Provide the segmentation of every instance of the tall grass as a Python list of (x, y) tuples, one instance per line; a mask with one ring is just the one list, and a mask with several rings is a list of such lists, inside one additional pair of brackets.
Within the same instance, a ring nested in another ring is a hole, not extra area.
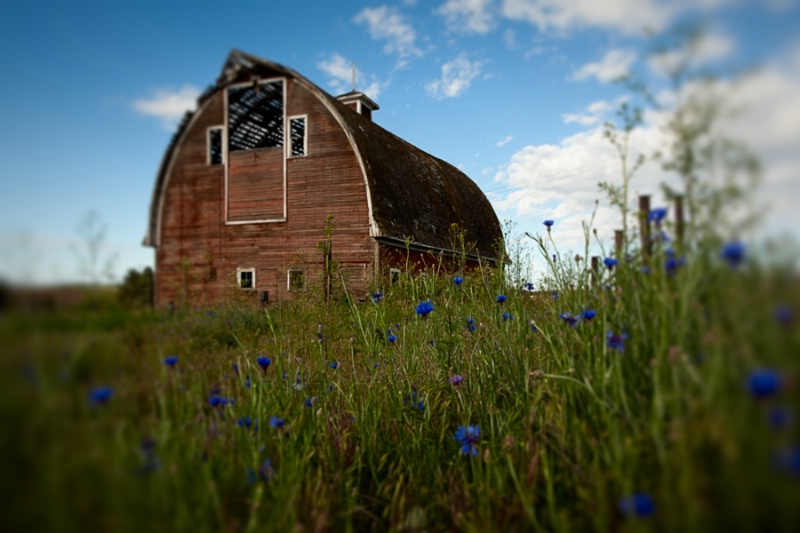
[[(794, 530), (800, 523), (800, 445), (796, 415), (800, 330), (790, 314), (800, 306), (800, 290), (793, 272), (763, 267), (754, 256), (733, 268), (712, 249), (697, 251), (675, 268), (664, 250), (657, 248), (651, 258), (631, 257), (593, 276), (581, 268), (550, 259), (551, 276), (533, 292), (505, 284), (503, 273), (486, 269), (464, 274), (461, 285), (437, 270), (425, 278), (404, 277), (377, 297), (358, 302), (352, 295), (326, 306), (315, 298), (258, 309), (227, 307), (174, 313), (131, 312), (36, 315), (6, 314), (0, 320), (2, 415), (3, 515), (7, 530), (101, 531), (359, 531), (370, 530), (483, 531)], [(548, 259), (557, 240), (558, 225), (539, 244)], [(458, 441), (455, 434), (464, 426), (479, 427), (478, 438)], [(426, 300), (435, 308), (425, 317), (415, 311)], [(112, 388), (108, 401), (95, 394), (101, 385)], [(164, 358), (175, 355), (178, 363), (168, 367)]]

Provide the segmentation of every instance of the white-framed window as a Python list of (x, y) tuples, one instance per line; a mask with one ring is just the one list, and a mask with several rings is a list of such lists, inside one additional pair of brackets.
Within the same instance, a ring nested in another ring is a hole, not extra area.
[(306, 274), (304, 269), (289, 269), (287, 273), (287, 291), (292, 292), (301, 292), (305, 290), (306, 282)]
[(213, 126), (208, 128), (207, 129), (207, 165), (211, 166), (223, 164), (224, 157), (223, 152), (223, 130), (222, 126)]
[(299, 157), (303, 157), (307, 155), (307, 115), (289, 117), (289, 142), (287, 143), (288, 151), (287, 158)]
[(401, 270), (397, 268), (391, 268), (389, 269), (390, 277), (390, 285), (394, 285), (400, 281)]
[(237, 283), (239, 288), (243, 290), (255, 290), (256, 284), (256, 268), (237, 268)]

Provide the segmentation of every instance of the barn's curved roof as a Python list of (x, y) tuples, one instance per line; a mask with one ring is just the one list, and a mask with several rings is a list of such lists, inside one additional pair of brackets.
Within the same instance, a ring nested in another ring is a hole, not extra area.
[(371, 234), (380, 241), (400, 244), (409, 239), (415, 246), (437, 250), (450, 250), (454, 247), (451, 225), (456, 224), (465, 234), (467, 242), (474, 244), (473, 254), (486, 258), (496, 258), (498, 249), (502, 242), (502, 229), (494, 211), (485, 195), (473, 181), (454, 166), (412, 145), (351, 109), (292, 69), (239, 51), (233, 50), (229, 56), (215, 85), (206, 90), (198, 99), (198, 110), (184, 117), (161, 163), (151, 204), (148, 230), (144, 245), (158, 246), (163, 194), (175, 151), (195, 116), (202, 112), (203, 104), (217, 91), (248, 74), (271, 73), (278, 72), (292, 78), (321, 99), (341, 125), (353, 146), (365, 177), (369, 197)]

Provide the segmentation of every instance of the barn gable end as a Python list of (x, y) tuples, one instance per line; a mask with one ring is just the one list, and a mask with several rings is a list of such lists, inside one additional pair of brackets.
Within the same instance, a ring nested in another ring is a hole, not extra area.
[(478, 187), (458, 170), (389, 133), (369, 119), (378, 104), (353, 92), (349, 102), (339, 101), (291, 69), (234, 50), (229, 57), (216, 84), (199, 98), (197, 111), (185, 117), (163, 159), (156, 182), (145, 244), (156, 248), (156, 304), (162, 307), (170, 302), (206, 305), (247, 292), (267, 301), (292, 297), (320, 275), (323, 259), (318, 247), (327, 218), (334, 216), (333, 255), (351, 290), (363, 293), (381, 267), (381, 248), (401, 246), (410, 238), (417, 247), (446, 251), (450, 224), (458, 224), (476, 244), (475, 257), (492, 258), (500, 232), (496, 216)]

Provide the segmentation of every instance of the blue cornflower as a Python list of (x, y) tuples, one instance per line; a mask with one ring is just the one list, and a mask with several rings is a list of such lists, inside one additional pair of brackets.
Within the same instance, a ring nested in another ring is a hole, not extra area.
[(774, 454), (773, 461), (776, 467), (783, 472), (792, 475), (796, 477), (800, 477), (800, 446), (795, 445), (787, 449), (780, 450)]
[(650, 210), (649, 215), (649, 221), (653, 222), (657, 225), (659, 225), (667, 215), (668, 210), (665, 206), (660, 208), (654, 208)]
[(776, 371), (768, 369), (763, 369), (751, 372), (747, 380), (747, 387), (752, 396), (758, 399), (765, 399), (776, 394), (781, 389), (781, 376)]
[(575, 328), (578, 322), (579, 317), (572, 316), (570, 312), (564, 312), (559, 315), (562, 320), (568, 325), (573, 328)]
[(476, 329), (475, 321), (474, 318), (468, 318), (466, 321), (466, 329), (470, 331), (470, 332), (474, 332)]
[(610, 270), (611, 270), (616, 266), (618, 265), (618, 261), (616, 258), (610, 257), (606, 257), (603, 262), (606, 267)]
[(232, 366), (233, 370), (235, 374), (238, 374), (239, 372), (238, 364), (234, 363)]
[(785, 429), (793, 425), (795, 417), (794, 411), (788, 407), (784, 406), (775, 406), (768, 411), (767, 418), (768, 422), (771, 428), (775, 430), (780, 430)]
[(378, 303), (382, 300), (383, 296), (382, 290), (381, 292), (373, 293), (371, 295), (372, 299), (374, 303)]
[(454, 434), (454, 438), (460, 445), (461, 453), (465, 455), (470, 454), (475, 457), (478, 453), (478, 450), (476, 444), (480, 436), (480, 428), (476, 425), (469, 425), (467, 426), (459, 426)]
[(337, 361), (333, 361), (328, 363), (329, 367), (335, 370), (336, 369), (337, 369), (340, 363)]
[(534, 286), (532, 282), (526, 282), (523, 284), (523, 288), (527, 291), (532, 291), (534, 290)]
[(92, 407), (106, 404), (111, 398), (113, 394), (113, 389), (108, 386), (100, 386), (93, 389), (89, 392), (89, 402)]
[(502, 315), (502, 317), (504, 321), (513, 319), (513, 314), (508, 312), (504, 312)]
[(549, 219), (547, 221), (546, 219), (543, 223), (547, 228), (548, 231), (550, 231), (550, 228), (553, 226), (554, 222), (553, 220)]
[(250, 376), (247, 376), (246, 379), (245, 385), (247, 389), (250, 389), (251, 387)]
[(555, 262), (557, 261), (557, 256), (558, 255), (554, 254), (552, 256), (552, 261)]
[(273, 467), (272, 462), (269, 458), (266, 458), (259, 470), (259, 475), (262, 480), (266, 482), (272, 479), (275, 475), (275, 471)]
[(168, 366), (169, 367), (173, 367), (177, 364), (178, 360), (178, 356), (174, 355), (172, 355), (164, 358), (164, 364)]
[(673, 256), (668, 256), (665, 260), (665, 269), (668, 275), (673, 276), (677, 270), (679, 268), (683, 266), (685, 262), (684, 258), (677, 258)]
[(596, 315), (596, 311), (592, 309), (587, 309), (582, 312), (582, 314), (583, 318), (588, 321), (591, 321)]
[[(249, 415), (244, 417), (237, 419), (237, 423), (240, 427), (248, 429), (252, 427), (254, 423), (254, 422)], [(255, 421), (257, 424), (257, 419)]]
[(374, 362), (373, 365), (373, 369), (377, 369), (379, 367), (380, 363), (378, 362)]
[(551, 294), (551, 296), (553, 300), (557, 300), (559, 296), (558, 292), (557, 291), (553, 291)]
[(462, 276), (455, 276), (453, 279), (453, 281), (456, 286), (460, 286), (463, 282), (464, 280)]
[(283, 429), (285, 425), (285, 420), (279, 417), (275, 416), (271, 416), (269, 422), (271, 427), (278, 429)]
[(507, 298), (505, 295), (501, 294), (496, 297), (496, 301), (499, 305), (500, 304), (504, 303), (507, 299)]
[(211, 394), (209, 397), (209, 404), (213, 407), (219, 407), (223, 406), (227, 404), (227, 400), (224, 398), (216, 394)]
[(787, 327), (792, 324), (793, 317), (793, 313), (792, 308), (787, 305), (779, 305), (775, 310), (775, 318), (778, 323), (782, 326)]
[(456, 386), (460, 386), (463, 382), (464, 378), (460, 375), (452, 375), (449, 381), (451, 385)]
[(732, 241), (724, 245), (720, 254), (723, 259), (728, 262), (731, 268), (735, 268), (744, 260), (745, 252), (745, 245), (739, 241)]
[(646, 517), (652, 515), (655, 511), (655, 505), (651, 496), (646, 493), (641, 492), (637, 492), (621, 499), (619, 503), (619, 508), (621, 512), (627, 516), (640, 517)]
[(624, 342), (628, 337), (627, 333), (615, 334), (610, 330), (607, 333), (607, 338), (606, 342), (609, 347), (620, 352), (624, 352)]
[(144, 438), (141, 443), (141, 448), (143, 459), (143, 463), (140, 472), (146, 474), (157, 471), (159, 469), (160, 463), (155, 453), (156, 443), (154, 439), (150, 438)]
[(416, 306), (416, 314), (425, 317), (434, 310), (434, 306), (432, 304), (430, 300), (422, 302)]
[(284, 372), (281, 375), (281, 379), (286, 379), (288, 377), (288, 373)]
[(304, 402), (304, 406), (307, 407), (311, 407), (317, 402), (318, 398), (314, 396), (307, 398)]
[(397, 337), (393, 334), (391, 329), (386, 333), (388, 334), (387, 339), (389, 343), (394, 343), (397, 339)]
[(270, 365), (272, 361), (269, 357), (262, 356), (257, 358), (257, 362), (260, 367), (262, 368), (265, 372)]

